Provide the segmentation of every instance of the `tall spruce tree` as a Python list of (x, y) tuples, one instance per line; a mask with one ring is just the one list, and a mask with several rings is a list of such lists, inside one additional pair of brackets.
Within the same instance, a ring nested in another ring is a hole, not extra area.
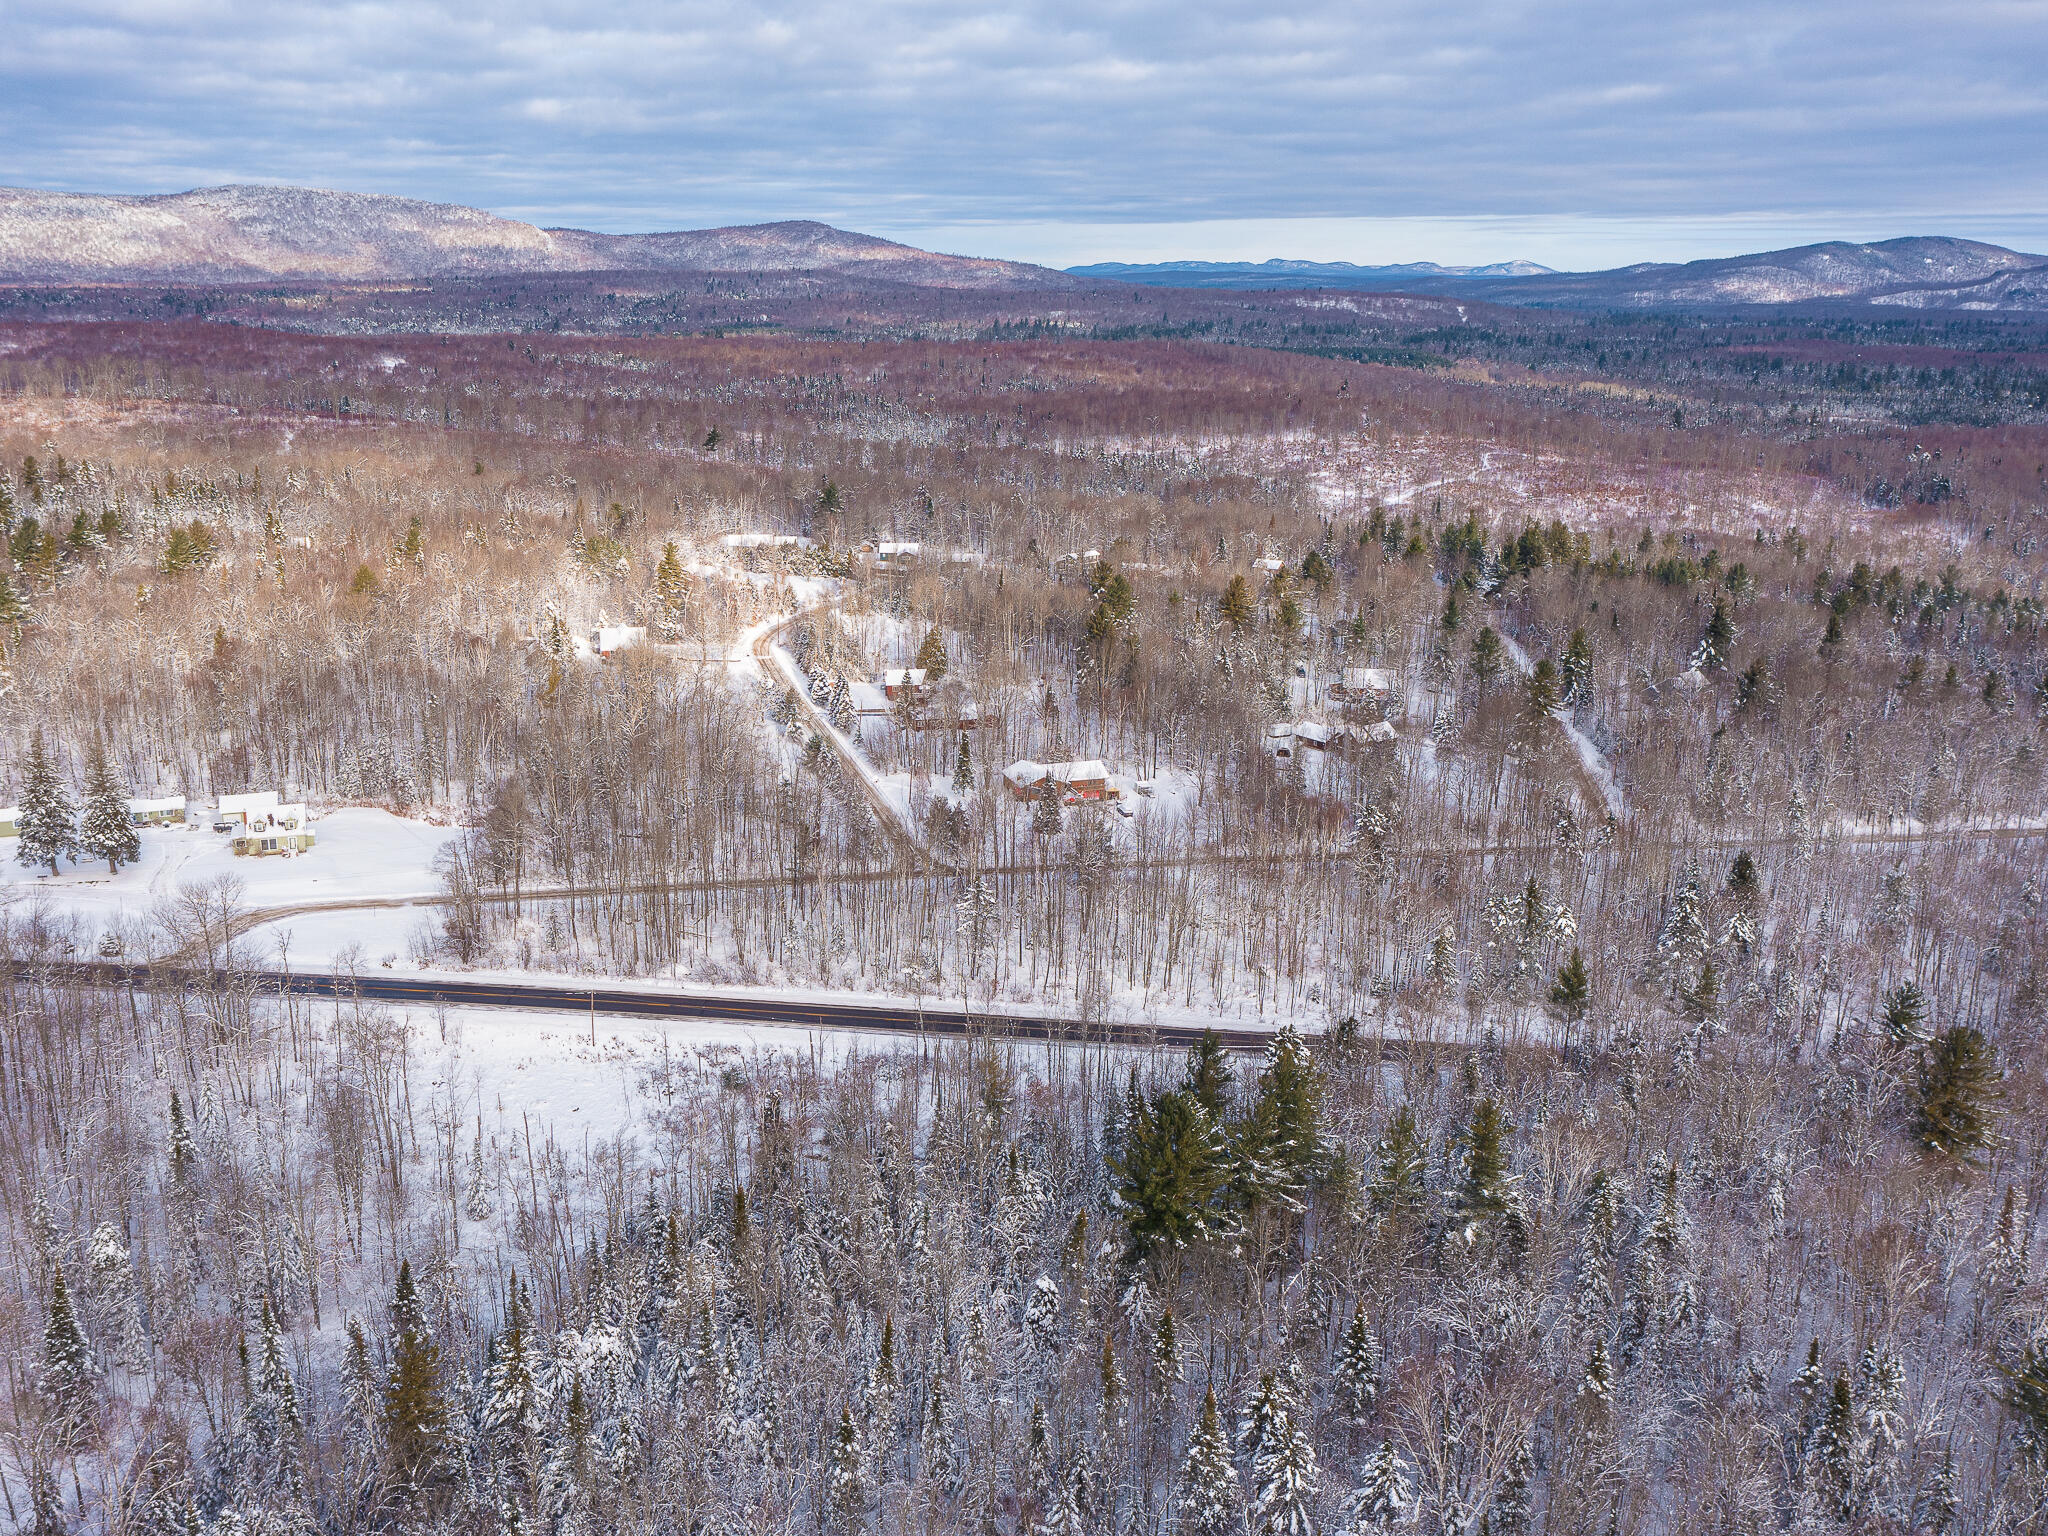
[(123, 787), (117, 781), (106, 758), (103, 745), (96, 737), (88, 755), (84, 804), (77, 837), (79, 852), (107, 861), (110, 873), (117, 873), (121, 864), (135, 862), (140, 857), (140, 843), (128, 807)]
[(448, 1443), (448, 1410), (440, 1378), (440, 1352), (429, 1332), (408, 1259), (401, 1263), (391, 1308), (390, 1366), (383, 1399), (382, 1430), (391, 1467), (403, 1482), (422, 1490), (439, 1480)]
[(70, 1428), (81, 1425), (93, 1407), (95, 1395), (95, 1370), (91, 1352), (67, 1287), (61, 1265), (52, 1267), (51, 1287), (37, 1387), (58, 1417)]
[(1919, 1077), (1915, 1127), (1917, 1138), (1934, 1153), (1956, 1162), (1971, 1163), (1992, 1144), (1994, 1107), (2000, 1091), (1999, 1074), (1984, 1035), (1973, 1027), (1957, 1024), (1939, 1034), (1927, 1049)]
[(41, 730), (34, 732), (24, 769), (17, 822), (16, 861), (27, 867), (46, 865), (53, 876), (59, 873), (58, 859), (75, 846), (73, 812), (69, 796), (47, 751)]
[(1192, 1536), (1227, 1536), (1242, 1528), (1240, 1487), (1212, 1388), (1206, 1391), (1195, 1432), (1190, 1436), (1175, 1504), (1178, 1529)]
[(1221, 1200), (1227, 1177), (1224, 1141), (1217, 1125), (1189, 1094), (1172, 1091), (1139, 1108), (1126, 1126), (1122, 1153), (1111, 1162), (1132, 1257), (1139, 1258), (1177, 1250), (1219, 1236), (1230, 1227)]

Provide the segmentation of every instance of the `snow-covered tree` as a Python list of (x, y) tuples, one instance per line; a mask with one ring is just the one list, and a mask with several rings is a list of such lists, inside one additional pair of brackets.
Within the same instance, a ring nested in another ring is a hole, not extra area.
[(89, 1414), (96, 1396), (96, 1374), (91, 1353), (59, 1264), (53, 1270), (37, 1388), (63, 1422), (76, 1426)]
[(1336, 1362), (1336, 1403), (1340, 1413), (1355, 1426), (1370, 1422), (1377, 1407), (1381, 1361), (1381, 1349), (1377, 1336), (1367, 1323), (1361, 1303), (1354, 1308), (1354, 1315), (1341, 1341)]
[(1364, 1466), (1356, 1489), (1345, 1507), (1343, 1536), (1387, 1536), (1410, 1522), (1417, 1503), (1410, 1478), (1390, 1439), (1385, 1439)]
[(27, 867), (46, 865), (53, 876), (59, 872), (58, 859), (72, 850), (76, 842), (71, 802), (59, 774), (46, 749), (40, 729), (33, 734), (25, 766), (18, 810), (16, 861)]
[(1254, 1529), (1263, 1536), (1315, 1536), (1313, 1504), (1321, 1482), (1314, 1446), (1289, 1406), (1282, 1404), (1254, 1459), (1252, 1511)]
[(114, 776), (101, 743), (96, 739), (88, 754), (84, 802), (77, 835), (78, 849), (82, 854), (107, 861), (110, 873), (117, 873), (121, 864), (135, 862), (140, 856), (140, 843), (128, 807), (125, 792)]
[(1206, 1391), (1197, 1426), (1190, 1438), (1183, 1464), (1175, 1508), (1179, 1529), (1193, 1536), (1226, 1536), (1243, 1529), (1240, 1487), (1212, 1389)]
[(477, 1222), (488, 1220), (492, 1213), (489, 1179), (487, 1174), (481, 1118), (479, 1118), (469, 1162), (468, 1177), (463, 1211), (469, 1220)]

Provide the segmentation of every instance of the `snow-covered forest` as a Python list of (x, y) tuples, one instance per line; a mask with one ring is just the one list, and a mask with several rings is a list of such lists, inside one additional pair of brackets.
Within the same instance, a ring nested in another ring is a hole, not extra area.
[[(227, 328), (9, 324), (0, 363), (0, 801), (22, 810), (0, 913), (0, 1330), (8, 1349), (0, 1501), (31, 1531), (1417, 1532), (2023, 1531), (2048, 1498), (2048, 1302), (2033, 1232), (2043, 1208), (2043, 515), (2037, 452), (2019, 429), (1699, 428), (1613, 396), (1191, 344), (290, 336)], [(164, 887), (105, 921), (83, 881), (134, 860), (121, 797), (256, 791), (447, 831), (416, 967), (875, 993), (1061, 1016), (1075, 1043), (855, 1041), (806, 1053), (708, 1047), (640, 1068), (631, 1123), (573, 1127), (446, 1067), (445, 1020), (257, 994), (286, 928), (235, 883)], [(1087, 1044), (1102, 1023), (1269, 1030), (1263, 1054)], [(208, 969), (117, 991), (84, 987), (69, 962), (98, 954)], [(1011, 765), (1104, 764), (1103, 800), (1004, 777)]]

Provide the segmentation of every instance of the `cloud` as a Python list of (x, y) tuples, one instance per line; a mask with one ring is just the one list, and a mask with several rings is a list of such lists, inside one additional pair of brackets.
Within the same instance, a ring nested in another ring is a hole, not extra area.
[(286, 0), (14, 0), (0, 74), (8, 131), (0, 141), (0, 182), (84, 190), (169, 190), (229, 180), (300, 182), (467, 202), (542, 221), (629, 230), (806, 215), (901, 230), (1396, 220), (1589, 220), (1589, 226), (1755, 216), (1790, 227), (1829, 217), (1872, 226), (1931, 212), (1968, 221), (2045, 205), (2048, 9), (2037, 5), (1728, 0), (1661, 8), (1608, 0), (1479, 0), (1456, 6), (1410, 0), (1293, 0), (1278, 10), (1201, 0), (1019, 0), (970, 8), (937, 0), (611, 0), (509, 0), (497, 5)]

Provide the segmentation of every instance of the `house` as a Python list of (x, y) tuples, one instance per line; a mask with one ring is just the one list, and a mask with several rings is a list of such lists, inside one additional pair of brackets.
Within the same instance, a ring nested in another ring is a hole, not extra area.
[(593, 634), (592, 648), (600, 658), (607, 659), (616, 652), (644, 645), (647, 638), (646, 627), (637, 625), (600, 625)]
[(923, 547), (920, 541), (882, 541), (873, 546), (874, 562), (877, 566), (904, 567), (916, 564), (922, 556)]
[(1365, 726), (1356, 731), (1355, 739), (1365, 746), (1392, 746), (1397, 740), (1396, 727), (1390, 722), (1384, 719)]
[(1345, 668), (1338, 682), (1332, 685), (1330, 691), (1332, 698), (1345, 702), (1384, 702), (1399, 691), (1400, 683), (1398, 675), (1392, 669), (1360, 666)]
[(0, 838), (19, 836), (18, 824), (20, 812), (18, 807), (0, 807)]
[(231, 850), (237, 856), (295, 855), (313, 848), (315, 839), (304, 803), (278, 805), (250, 816), (244, 831), (232, 839)]
[(279, 807), (281, 797), (275, 790), (220, 796), (212, 826), (215, 832), (231, 832), (246, 831), (254, 818), (258, 818), (273, 812)]
[(1255, 560), (1253, 564), (1254, 569), (1269, 573), (1277, 573), (1285, 569), (1285, 562), (1277, 558), (1268, 557)]
[(179, 795), (157, 799), (129, 798), (127, 806), (133, 826), (183, 825), (186, 820), (186, 797)]
[(882, 675), (882, 687), (887, 698), (893, 701), (907, 692), (912, 702), (920, 704), (925, 702), (929, 694), (926, 669), (917, 667), (886, 669)]
[(1033, 800), (1042, 792), (1042, 787), (1049, 782), (1064, 801), (1118, 799), (1117, 790), (1110, 782), (1108, 766), (1100, 760), (1083, 760), (1046, 764), (1020, 759), (1004, 770), (1003, 777), (1015, 800)]
[(1267, 747), (1278, 757), (1289, 757), (1296, 748), (1317, 752), (1339, 750), (1350, 741), (1352, 733), (1346, 726), (1327, 724), (1313, 719), (1293, 722), (1283, 722), (1270, 726), (1267, 731)]

